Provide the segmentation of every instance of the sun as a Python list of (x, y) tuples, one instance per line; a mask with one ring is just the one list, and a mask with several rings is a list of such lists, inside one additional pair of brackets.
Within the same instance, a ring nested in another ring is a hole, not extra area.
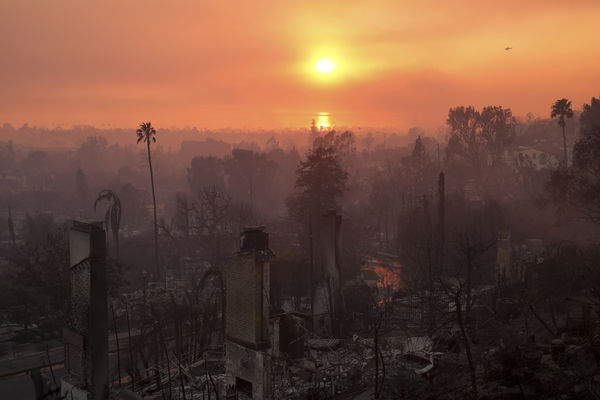
[(335, 69), (336, 68), (335, 64), (331, 59), (327, 58), (323, 58), (318, 60), (315, 64), (315, 68), (319, 73), (324, 74), (328, 74), (332, 73)]

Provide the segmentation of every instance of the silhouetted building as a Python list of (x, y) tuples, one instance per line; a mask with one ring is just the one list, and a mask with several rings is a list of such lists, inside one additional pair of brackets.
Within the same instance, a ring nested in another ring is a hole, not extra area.
[(223, 157), (229, 155), (231, 152), (231, 145), (223, 141), (215, 140), (207, 137), (204, 141), (182, 141), (179, 153), (183, 160), (189, 161), (194, 157), (201, 156), (205, 157), (208, 156)]

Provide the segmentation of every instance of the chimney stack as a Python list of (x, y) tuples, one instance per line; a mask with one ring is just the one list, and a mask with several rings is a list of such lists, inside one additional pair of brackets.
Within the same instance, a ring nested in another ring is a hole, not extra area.
[(106, 266), (106, 236), (101, 222), (74, 220), (69, 233), (70, 263), (70, 281), (71, 285), (69, 319), (63, 331), (65, 354), (65, 374), (61, 386), (61, 394), (67, 398), (77, 400), (108, 400), (108, 320)]

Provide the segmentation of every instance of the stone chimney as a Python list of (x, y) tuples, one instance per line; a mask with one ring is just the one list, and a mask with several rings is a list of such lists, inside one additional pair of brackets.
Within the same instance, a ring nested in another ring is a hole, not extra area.
[(249, 227), (240, 234), (240, 249), (226, 268), (226, 362), (227, 384), (234, 387), (237, 392), (255, 399), (272, 399), (270, 368), (271, 358), (268, 350), (270, 346), (269, 331), (270, 260), (274, 255), (268, 247), (268, 236), (263, 227)]
[(77, 400), (108, 400), (108, 322), (106, 264), (106, 236), (101, 222), (76, 220), (72, 224), (69, 235), (70, 259), (70, 275), (71, 291), (69, 316), (67, 325), (63, 330), (63, 336), (65, 352), (65, 376), (62, 381), (61, 392), (65, 398)]
[(340, 278), (341, 269), (340, 256), (340, 234), (342, 218), (335, 210), (331, 209), (326, 213), (313, 219), (311, 236), (313, 253), (312, 311), (313, 319), (313, 331), (322, 336), (333, 336), (337, 331), (336, 326), (341, 313)]

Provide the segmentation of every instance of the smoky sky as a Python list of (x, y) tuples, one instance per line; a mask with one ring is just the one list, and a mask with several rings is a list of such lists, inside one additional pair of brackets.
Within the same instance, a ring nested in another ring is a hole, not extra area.
[[(330, 1), (231, 2), (134, 0), (83, 2), (76, 0), (6, 0), (0, 3), (0, 48), (3, 56), (0, 66), (0, 122), (54, 125), (92, 124), (129, 127), (149, 118), (158, 126), (261, 127), (306, 126), (317, 112), (330, 112), (335, 124), (350, 125), (435, 127), (443, 123), (449, 107), (460, 104), (502, 104), (521, 116), (528, 112), (547, 117), (552, 100), (566, 96), (578, 108), (600, 89), (600, 44), (595, 33), (600, 11), (599, 1), (516, 1), (492, 2), (470, 1)], [(332, 81), (319, 80), (309, 66), (318, 57), (331, 57), (340, 67)]]

